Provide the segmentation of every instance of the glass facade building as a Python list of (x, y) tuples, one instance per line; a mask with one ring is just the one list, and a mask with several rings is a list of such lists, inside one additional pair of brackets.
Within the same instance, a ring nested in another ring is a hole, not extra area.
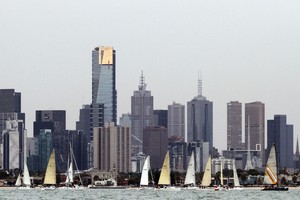
[[(103, 116), (103, 120), (99, 118), (99, 122), (102, 122), (101, 127), (105, 123), (113, 122), (117, 123), (117, 103), (116, 78), (116, 65), (115, 50), (111, 47), (105, 47), (96, 47), (92, 52), (92, 104), (104, 104)], [(93, 116), (94, 118), (97, 116)]]

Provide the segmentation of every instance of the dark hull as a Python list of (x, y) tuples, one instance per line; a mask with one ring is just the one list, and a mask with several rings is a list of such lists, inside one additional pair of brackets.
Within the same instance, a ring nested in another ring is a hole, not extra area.
[(272, 188), (271, 186), (270, 188), (266, 187), (268, 188), (263, 188), (262, 191), (288, 191), (288, 188), (282, 187), (276, 187)]

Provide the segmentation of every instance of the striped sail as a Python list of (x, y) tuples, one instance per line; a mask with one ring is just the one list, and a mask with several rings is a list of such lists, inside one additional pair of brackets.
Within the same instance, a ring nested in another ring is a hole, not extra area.
[(148, 172), (150, 169), (150, 158), (151, 157), (147, 156), (145, 161), (144, 164), (142, 172), (142, 174), (140, 182), (140, 186), (148, 186)]
[(233, 160), (233, 171), (234, 183), (234, 187), (240, 187), (240, 185), (238, 177), (236, 168), (235, 164), (235, 160)]
[(44, 181), (44, 184), (55, 185), (56, 183), (56, 173), (55, 156), (55, 151), (54, 148), (50, 156), (47, 167)]
[(169, 151), (167, 151), (163, 164), (159, 180), (158, 185), (170, 185), (170, 172), (169, 155)]
[(263, 183), (266, 184), (270, 184), (274, 185), (277, 184), (277, 168), (276, 157), (275, 144), (273, 144), (271, 148), (268, 160), (266, 166), (264, 179)]
[(189, 162), (188, 169), (187, 168), (187, 173), (186, 175), (184, 184), (187, 185), (193, 184), (195, 187), (195, 167), (194, 152), (192, 152)]
[(202, 181), (201, 186), (206, 187), (210, 186), (211, 182), (211, 158), (209, 155), (208, 161), (207, 161), (203, 177)]

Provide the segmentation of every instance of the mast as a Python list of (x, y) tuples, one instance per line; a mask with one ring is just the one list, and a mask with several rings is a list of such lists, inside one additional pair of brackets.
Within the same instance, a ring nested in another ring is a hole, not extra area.
[(248, 135), (248, 146), (247, 144), (248, 148), (247, 157), (247, 162), (245, 168), (246, 171), (250, 169), (253, 169), (252, 160), (251, 162), (250, 147), (250, 117), (248, 114), (248, 120), (247, 125), (248, 125), (247, 129)]

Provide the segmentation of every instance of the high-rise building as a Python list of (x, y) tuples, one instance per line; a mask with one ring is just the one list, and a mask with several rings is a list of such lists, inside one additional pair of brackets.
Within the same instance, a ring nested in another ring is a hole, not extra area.
[(169, 138), (174, 137), (182, 138), (185, 139), (185, 106), (181, 104), (173, 102), (173, 104), (172, 105), (168, 105), (168, 136)]
[(236, 101), (232, 101), (228, 103), (227, 104), (227, 148), (228, 150), (231, 149), (241, 150), (243, 146), (242, 141), (242, 105), (240, 102)]
[[(249, 130), (250, 140), (250, 150), (256, 150), (260, 152), (260, 158), (263, 164), (265, 163), (265, 138), (264, 140), (265, 134), (265, 107), (263, 103), (261, 102), (254, 102), (250, 103), (246, 103), (245, 106), (245, 134), (246, 132), (245, 136), (245, 147), (248, 148), (248, 130)], [(248, 128), (249, 125), (249, 129)]]
[(159, 109), (161, 110), (153, 110), (153, 115), (154, 119), (153, 124), (154, 122), (153, 126), (162, 126), (166, 128), (168, 127), (168, 112), (167, 110), (163, 110)]
[(22, 120), (7, 120), (6, 123), (6, 127), (4, 131), (3, 132), (3, 150), (2, 148), (3, 156), (3, 166), (0, 167), (8, 171), (16, 168), (21, 169), (23, 169), (24, 159), (24, 152), (26, 151), (25, 147), (26, 141), (26, 131), (24, 128), (24, 124)]
[(100, 170), (110, 172), (122, 172), (127, 173), (131, 171), (131, 137), (130, 128), (128, 127), (115, 126), (114, 123), (105, 123), (104, 127), (95, 127), (94, 130), (94, 159), (93, 157), (94, 163), (94, 168)]
[(145, 127), (154, 125), (153, 124), (153, 118), (154, 120), (153, 111), (153, 96), (151, 96), (151, 91), (147, 90), (146, 89), (146, 85), (144, 77), (142, 72), (142, 74), (140, 80), (139, 90), (134, 92), (133, 96), (131, 98), (131, 120), (132, 126), (131, 124), (132, 134), (132, 155), (133, 155), (142, 151), (143, 147), (143, 131)]
[[(96, 122), (96, 117), (101, 124), (99, 125), (103, 126), (103, 123), (117, 122), (117, 102), (116, 79), (116, 53), (113, 47), (102, 46), (94, 48), (92, 52), (92, 104), (91, 109), (92, 113), (92, 117)], [(99, 104), (103, 104), (103, 108), (102, 113), (104, 114), (99, 116), (99, 112), (94, 112), (94, 109), (101, 107)], [(93, 127), (101, 127), (96, 124), (93, 124)]]
[(212, 102), (208, 100), (203, 96), (202, 95), (202, 81), (198, 79), (198, 96), (197, 96), (187, 103), (187, 141), (190, 142), (199, 142), (197, 141), (209, 142), (209, 152), (212, 156), (213, 150), (213, 102)]
[(272, 120), (267, 120), (267, 152), (270, 152), (271, 147), (273, 143), (275, 144), (276, 148), (276, 152), (278, 164), (279, 167), (283, 169), (284, 168), (292, 168), (294, 167), (293, 158), (293, 125), (289, 125), (287, 124), (286, 115), (274, 115), (274, 119)]
[(130, 127), (131, 129), (131, 114), (129, 113), (125, 113), (127, 114), (122, 114), (122, 115), (119, 120), (119, 125), (123, 127)]
[[(38, 163), (35, 163), (35, 165), (38, 165), (38, 171), (43, 172), (47, 171), (46, 170), (46, 169), (50, 155), (53, 149), (52, 130), (50, 129), (41, 129), (39, 134), (38, 134), (36, 138), (37, 138), (36, 148), (38, 152), (38, 156), (37, 154), (38, 159)], [(34, 166), (30, 165), (29, 165), (30, 168)], [(32, 157), (32, 160), (34, 160), (34, 157)]]
[(168, 139), (167, 128), (160, 126), (149, 126), (144, 129), (143, 136), (143, 151), (146, 156), (150, 156), (150, 165), (152, 169), (160, 169), (162, 166), (166, 153), (168, 149)]
[(45, 129), (50, 129), (53, 135), (63, 132), (66, 128), (66, 111), (62, 110), (38, 110), (40, 111), (36, 111), (36, 119), (34, 122), (34, 137), (37, 137), (40, 132), (40, 130)]
[(5, 128), (7, 119), (8, 120), (22, 120), (25, 127), (25, 114), (21, 112), (21, 93), (17, 92), (16, 93), (14, 89), (0, 89), (0, 144), (2, 144), (2, 133)]

